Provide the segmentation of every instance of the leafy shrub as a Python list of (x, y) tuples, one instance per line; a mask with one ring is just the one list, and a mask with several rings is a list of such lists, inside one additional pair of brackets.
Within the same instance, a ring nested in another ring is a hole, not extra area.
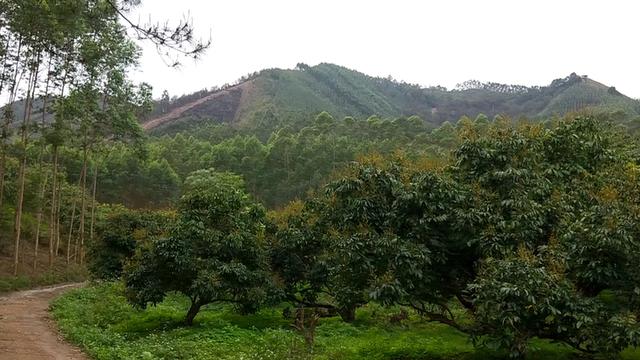
[(212, 170), (201, 170), (193, 173), (186, 179), (184, 194), (181, 199), (176, 225), (171, 231), (168, 237), (157, 240), (142, 248), (127, 267), (124, 276), (128, 299), (132, 304), (144, 308), (149, 303), (160, 303), (168, 292), (179, 292), (188, 296), (192, 302), (185, 321), (190, 326), (202, 306), (215, 302), (226, 302), (235, 304), (238, 310), (244, 313), (255, 312), (265, 298), (269, 282), (264, 245), (265, 212), (263, 207), (252, 200), (244, 191), (242, 180), (237, 176), (227, 173), (218, 173)]
[(95, 242), (90, 245), (88, 267), (92, 277), (100, 279), (114, 279), (120, 277), (125, 262), (134, 255), (136, 247), (149, 242), (153, 239), (160, 237), (166, 234), (174, 220), (174, 214), (166, 211), (134, 210), (121, 207), (111, 207), (105, 217), (98, 222), (96, 228), (97, 237)]

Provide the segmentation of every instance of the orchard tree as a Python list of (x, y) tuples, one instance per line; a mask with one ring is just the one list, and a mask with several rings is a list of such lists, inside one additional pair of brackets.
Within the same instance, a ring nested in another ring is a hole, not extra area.
[[(412, 307), (428, 320), (439, 321), (458, 326), (448, 310), (447, 303), (455, 296), (461, 296), (470, 275), (470, 255), (466, 245), (462, 212), (458, 212), (466, 199), (464, 189), (460, 189), (451, 179), (443, 178), (432, 172), (420, 172), (400, 155), (394, 161), (383, 163), (374, 157), (369, 161), (352, 165), (341, 179), (329, 183), (325, 188), (325, 193), (305, 203), (295, 203), (277, 217), (278, 228), (271, 243), (272, 265), (282, 284), (286, 300), (304, 306), (332, 308), (346, 321), (353, 321), (358, 307), (373, 300), (386, 304), (398, 304)], [(327, 295), (332, 301), (318, 302)]]
[(185, 320), (186, 324), (191, 325), (200, 308), (207, 304), (217, 302), (234, 304), (239, 311), (245, 313), (256, 311), (265, 300), (270, 285), (264, 241), (265, 223), (265, 212), (262, 206), (256, 203), (244, 192), (242, 179), (229, 173), (219, 173), (212, 170), (198, 170), (185, 179), (185, 189), (179, 205), (177, 222), (169, 237), (152, 242), (150, 246), (142, 248), (125, 270), (124, 276), (127, 297), (132, 304), (144, 308), (149, 303), (160, 303), (168, 292), (181, 292), (190, 298), (191, 305)]
[(478, 246), (478, 275), (469, 284), (477, 325), (475, 337), (485, 343), (508, 349), (513, 356), (524, 355), (530, 338), (537, 337), (561, 341), (585, 352), (611, 354), (639, 344), (640, 326), (638, 322), (638, 269), (640, 265), (640, 225), (637, 191), (637, 164), (631, 142), (609, 124), (589, 116), (579, 116), (561, 122), (549, 130), (540, 125), (492, 126), (487, 136), (467, 140), (457, 149), (454, 176), (474, 190), (472, 203), (478, 216), (469, 243)]
[(269, 227), (269, 254), (271, 269), (281, 292), (282, 298), (296, 307), (308, 307), (330, 309), (332, 313), (336, 311), (336, 303), (329, 301), (324, 301), (320, 299), (329, 295), (328, 286), (329, 269), (326, 260), (328, 260), (331, 247), (327, 242), (327, 238), (318, 232), (317, 219), (314, 211), (308, 202), (303, 202), (298, 200), (290, 203), (281, 210), (270, 213), (272, 227)]
[[(454, 162), (440, 166), (403, 159), (377, 160), (355, 164), (326, 186), (324, 192), (275, 216), (277, 228), (270, 244), (272, 266), (286, 299), (303, 306), (335, 308), (347, 321), (352, 321), (357, 307), (373, 300), (386, 304), (408, 305), (429, 321), (438, 321), (469, 333), (476, 343), (507, 350), (512, 357), (525, 356), (529, 341), (535, 337), (559, 341), (587, 353), (614, 354), (630, 346), (640, 345), (640, 287), (640, 213), (639, 170), (636, 145), (616, 128), (598, 118), (577, 115), (549, 127), (525, 123), (515, 126), (505, 121), (492, 122), (481, 132), (463, 130), (457, 135), (461, 144), (452, 155)], [(447, 307), (456, 301), (468, 310), (474, 321), (463, 326)]]

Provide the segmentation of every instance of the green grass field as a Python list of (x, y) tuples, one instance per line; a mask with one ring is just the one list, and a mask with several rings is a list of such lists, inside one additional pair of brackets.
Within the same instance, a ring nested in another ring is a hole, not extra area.
[[(422, 359), (501, 359), (501, 354), (485, 349), (475, 349), (464, 334), (444, 325), (421, 322), (417, 315), (400, 325), (390, 325), (389, 316), (395, 311), (372, 305), (361, 309), (354, 324), (343, 323), (339, 318), (323, 318), (317, 329), (315, 345), (311, 351), (307, 350), (302, 337), (291, 327), (289, 319), (282, 318), (282, 308), (266, 309), (252, 316), (237, 315), (227, 306), (208, 306), (199, 314), (193, 327), (183, 327), (182, 322), (188, 303), (185, 298), (175, 295), (157, 306), (144, 310), (136, 310), (127, 304), (122, 294), (122, 285), (109, 283), (71, 291), (52, 303), (52, 312), (60, 327), (69, 340), (81, 346), (95, 359), (358, 359), (377, 360), (390, 359), (399, 360)], [(529, 359), (576, 359), (584, 358), (564, 345), (535, 340), (531, 345)], [(640, 353), (629, 351), (622, 355), (622, 359), (640, 359)]]

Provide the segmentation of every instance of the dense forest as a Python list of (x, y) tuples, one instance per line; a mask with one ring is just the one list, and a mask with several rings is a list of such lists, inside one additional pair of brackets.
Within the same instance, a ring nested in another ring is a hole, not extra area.
[(64, 336), (95, 359), (454, 359), (640, 357), (640, 187), (640, 147), (636, 130), (640, 108), (638, 102), (586, 77), (572, 74), (541, 88), (468, 81), (451, 90), (440, 87), (424, 88), (386, 78), (377, 78), (331, 64), (299, 65), (293, 70), (268, 69), (245, 76), (236, 83), (172, 99), (167, 91), (154, 101), (150, 84), (136, 84), (129, 78), (140, 57), (139, 41), (151, 42), (172, 66), (179, 60), (171, 56), (199, 57), (209, 45), (194, 38), (188, 21), (178, 25), (138, 24), (129, 17), (140, 1), (57, 1), (25, 0), (0, 3), (0, 292), (50, 283), (90, 279), (89, 283), (54, 300), (50, 309)]

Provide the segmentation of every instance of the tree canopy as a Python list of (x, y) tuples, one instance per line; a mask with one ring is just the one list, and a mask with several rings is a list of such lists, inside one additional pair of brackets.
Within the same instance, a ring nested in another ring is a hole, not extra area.
[(162, 301), (167, 292), (176, 291), (189, 296), (192, 304), (185, 321), (190, 325), (202, 306), (214, 302), (225, 302), (235, 304), (240, 312), (253, 312), (265, 299), (269, 282), (264, 244), (265, 210), (244, 192), (242, 180), (234, 175), (207, 170), (193, 172), (186, 180), (184, 193), (181, 198), (176, 223), (169, 236), (152, 242), (137, 253), (125, 271), (126, 296), (134, 304), (141, 307)]
[[(273, 241), (272, 269), (282, 278), (289, 300), (311, 305), (321, 294), (330, 295), (329, 304), (339, 310), (352, 309), (372, 301), (410, 306), (428, 320), (443, 322), (471, 334), (476, 341), (510, 350), (513, 356), (524, 354), (529, 338), (538, 337), (561, 341), (585, 352), (613, 353), (638, 344), (637, 304), (638, 288), (638, 220), (635, 149), (623, 134), (592, 117), (577, 117), (546, 128), (539, 124), (511, 125), (496, 123), (483, 136), (471, 131), (455, 151), (451, 164), (429, 169), (401, 158), (355, 164), (345, 176), (327, 185), (324, 193), (285, 212)], [(456, 320), (449, 308), (455, 302), (473, 314), (474, 323), (470, 326)]]

